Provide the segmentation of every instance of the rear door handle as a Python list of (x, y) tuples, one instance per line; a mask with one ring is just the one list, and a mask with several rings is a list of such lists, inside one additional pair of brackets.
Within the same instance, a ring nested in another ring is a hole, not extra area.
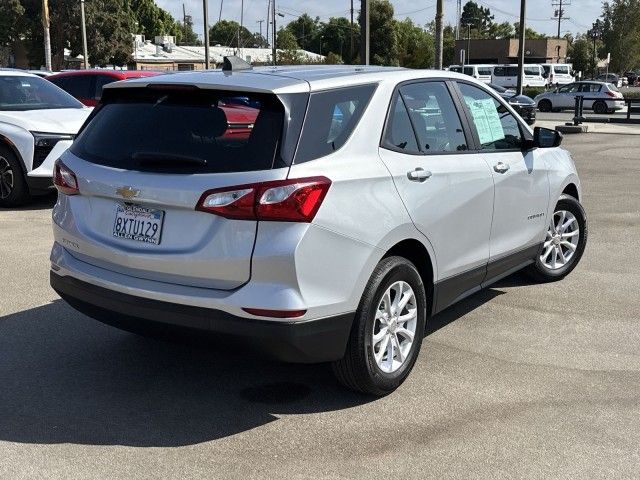
[(494, 166), (493, 168), (495, 172), (503, 174), (505, 173), (509, 170), (510, 166), (509, 165), (502, 162), (500, 162), (495, 165)]
[(407, 176), (410, 181), (424, 182), (433, 175), (430, 171), (427, 171), (420, 167), (419, 167), (411, 171), (407, 172)]

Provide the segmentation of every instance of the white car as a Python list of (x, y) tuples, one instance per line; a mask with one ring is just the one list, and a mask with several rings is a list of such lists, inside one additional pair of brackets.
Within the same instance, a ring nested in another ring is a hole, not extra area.
[(535, 101), (540, 112), (559, 111), (565, 109), (573, 109), (575, 106), (575, 100), (577, 96), (585, 96), (583, 107), (585, 109), (591, 109), (597, 114), (604, 114), (623, 109), (625, 105), (623, 96), (614, 85), (610, 83), (591, 81), (582, 81), (563, 86), (553, 91), (546, 92), (535, 97)]
[[(301, 66), (234, 70), (231, 61), (225, 71), (188, 73), (118, 82), (104, 88), (101, 106), (56, 165), (55, 182), (60, 194), (53, 211), (54, 244), (51, 254), (51, 286), (74, 308), (108, 324), (143, 333), (188, 328), (204, 333), (239, 337), (282, 360), (302, 362), (332, 362), (336, 377), (349, 388), (375, 395), (388, 394), (405, 379), (416, 361), (428, 317), (523, 267), (542, 282), (560, 280), (577, 266), (587, 241), (587, 220), (581, 205), (580, 182), (571, 156), (559, 146), (563, 136), (553, 130), (531, 129), (498, 94), (470, 76), (448, 72), (381, 67)], [(224, 109), (240, 97), (252, 112), (252, 127), (236, 135)]]
[(45, 193), (53, 188), (52, 174), (54, 162), (71, 144), (78, 131), (89, 115), (91, 111), (70, 95), (48, 81), (21, 70), (0, 70), (0, 207), (16, 206), (28, 202), (32, 196)]

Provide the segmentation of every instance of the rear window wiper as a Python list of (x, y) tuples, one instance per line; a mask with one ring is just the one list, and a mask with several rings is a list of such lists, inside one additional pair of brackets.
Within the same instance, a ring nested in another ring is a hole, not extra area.
[(138, 152), (132, 155), (132, 159), (140, 166), (177, 167), (186, 167), (201, 166), (203, 167), (207, 165), (207, 160), (202, 158), (176, 154), (159, 153), (149, 152)]

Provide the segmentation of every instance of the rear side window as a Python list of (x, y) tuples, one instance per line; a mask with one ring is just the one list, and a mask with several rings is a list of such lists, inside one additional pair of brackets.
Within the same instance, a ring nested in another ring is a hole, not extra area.
[(383, 139), (382, 146), (387, 149), (409, 154), (419, 154), (420, 152), (409, 114), (407, 108), (401, 95), (397, 93), (392, 104)]
[(278, 146), (282, 135), (284, 115), (284, 108), (275, 95), (209, 90), (182, 90), (134, 88), (105, 91), (104, 104), (74, 142), (71, 151), (76, 155), (93, 163), (122, 169), (174, 173), (213, 173), (262, 170), (280, 166)]
[(94, 77), (82, 75), (72, 75), (51, 80), (54, 83), (76, 98), (90, 99), (94, 98), (94, 93), (91, 87)]
[(311, 94), (302, 132), (295, 159), (295, 163), (301, 163), (325, 156), (341, 148), (351, 135), (358, 123), (376, 88), (375, 84), (324, 91)]

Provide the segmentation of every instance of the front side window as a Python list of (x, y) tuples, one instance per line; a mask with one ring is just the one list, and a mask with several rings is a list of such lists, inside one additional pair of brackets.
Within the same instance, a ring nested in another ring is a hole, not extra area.
[(0, 111), (21, 111), (51, 109), (70, 108), (83, 108), (82, 104), (64, 91), (59, 88), (48, 81), (36, 76), (8, 75), (4, 76), (0, 75)]
[(316, 159), (332, 153), (342, 147), (355, 129), (376, 88), (374, 84), (317, 92), (311, 94), (302, 132), (295, 160), (296, 164)]
[(408, 84), (399, 89), (406, 105), (416, 133), (421, 151), (428, 154), (456, 152), (468, 150), (467, 144), (462, 125), (453, 101), (445, 84), (441, 82), (423, 82)]
[(570, 84), (560, 88), (559, 91), (561, 93), (575, 93), (579, 91), (580, 89), (580, 84)]
[(472, 124), (476, 130), (482, 150), (505, 150), (520, 149), (522, 145), (522, 135), (519, 123), (503, 104), (482, 89), (468, 84), (460, 83), (459, 87), (469, 111)]

